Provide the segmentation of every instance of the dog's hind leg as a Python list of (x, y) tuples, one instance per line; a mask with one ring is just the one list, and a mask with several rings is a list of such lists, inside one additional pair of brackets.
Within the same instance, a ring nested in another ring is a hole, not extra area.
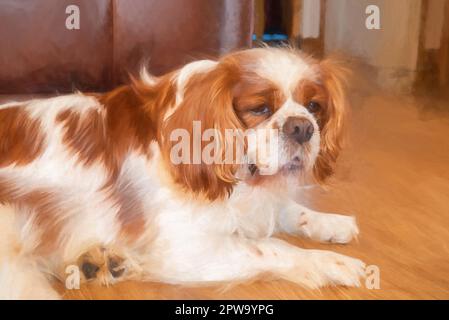
[(24, 228), (17, 219), (16, 211), (11, 207), (0, 205), (0, 299), (58, 299), (60, 298), (56, 291), (54, 290), (38, 262), (28, 250), (29, 246), (22, 241), (27, 237), (25, 226)]

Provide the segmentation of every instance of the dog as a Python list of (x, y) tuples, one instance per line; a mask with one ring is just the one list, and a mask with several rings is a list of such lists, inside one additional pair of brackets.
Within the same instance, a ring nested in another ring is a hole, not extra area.
[[(316, 60), (292, 48), (255, 48), (229, 53), (217, 60), (198, 60), (159, 77), (152, 76), (144, 70), (128, 84), (106, 93), (79, 93), (0, 105), (0, 297), (5, 298), (21, 298), (58, 299), (58, 295), (48, 279), (50, 274), (64, 280), (69, 265), (79, 269), (80, 281), (97, 281), (105, 285), (125, 280), (157, 281), (182, 285), (238, 282), (268, 274), (310, 288), (332, 285), (359, 286), (365, 271), (363, 261), (328, 251), (302, 249), (274, 237), (278, 233), (286, 233), (332, 243), (347, 243), (359, 233), (354, 217), (313, 211), (290, 199), (289, 190), (302, 183), (300, 177), (311, 176), (320, 184), (332, 174), (341, 146), (341, 137), (348, 105), (346, 95), (346, 69), (332, 59)], [(275, 132), (272, 140), (266, 135), (259, 139), (259, 133)], [(240, 155), (231, 153), (241, 147)], [(257, 152), (265, 146), (268, 152)]]

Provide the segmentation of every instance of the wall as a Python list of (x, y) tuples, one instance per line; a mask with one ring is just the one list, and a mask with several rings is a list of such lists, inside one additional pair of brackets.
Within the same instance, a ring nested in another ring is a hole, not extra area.
[[(410, 91), (416, 74), (421, 14), (421, 0), (328, 0), (326, 10), (325, 33), (325, 52), (341, 51), (360, 58), (370, 65), (375, 67), (378, 73), (378, 82), (384, 86), (399, 91)], [(365, 12), (367, 5), (377, 5), (380, 9), (380, 30), (368, 30), (365, 26), (365, 21), (368, 16)]]

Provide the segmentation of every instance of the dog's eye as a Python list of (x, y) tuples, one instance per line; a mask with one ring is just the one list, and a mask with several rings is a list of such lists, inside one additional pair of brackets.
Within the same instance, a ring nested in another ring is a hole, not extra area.
[(318, 112), (321, 108), (320, 104), (314, 101), (310, 101), (306, 107), (309, 112), (314, 113)]
[(271, 114), (271, 111), (269, 107), (265, 104), (258, 106), (257, 107), (250, 110), (250, 112), (254, 115), (260, 116), (261, 115), (267, 115)]

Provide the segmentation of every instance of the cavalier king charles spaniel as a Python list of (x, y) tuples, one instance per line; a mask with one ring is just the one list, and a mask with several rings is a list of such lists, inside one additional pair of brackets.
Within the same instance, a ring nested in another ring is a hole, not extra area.
[(313, 211), (291, 200), (287, 194), (308, 175), (320, 183), (331, 174), (341, 146), (341, 135), (346, 108), (345, 88), (346, 70), (329, 58), (319, 61), (289, 48), (257, 48), (230, 53), (217, 60), (195, 61), (160, 77), (153, 77), (144, 71), (129, 84), (103, 94), (74, 94), (0, 105), (0, 298), (59, 298), (48, 279), (50, 274), (64, 281), (76, 274), (80, 282), (97, 281), (106, 285), (125, 280), (158, 281), (175, 284), (229, 283), (253, 278), (266, 274), (311, 288), (329, 285), (359, 286), (365, 272), (362, 261), (329, 251), (302, 249), (274, 237), (277, 233), (287, 233), (330, 243), (347, 243), (359, 233), (354, 217)]

